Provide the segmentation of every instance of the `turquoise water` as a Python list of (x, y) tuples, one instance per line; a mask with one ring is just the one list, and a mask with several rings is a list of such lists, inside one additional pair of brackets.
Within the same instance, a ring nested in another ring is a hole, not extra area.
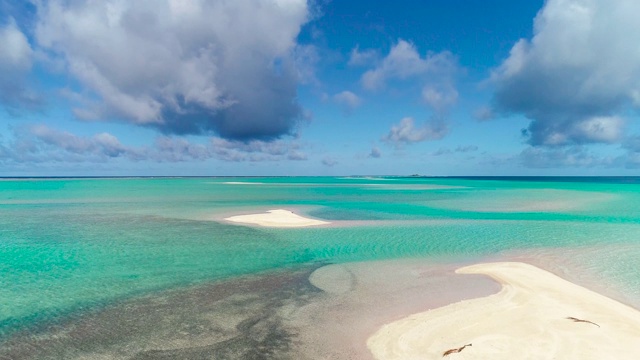
[[(520, 181), (506, 180), (403, 178), (134, 178), (130, 179), (24, 179), (0, 181), (0, 338), (15, 330), (139, 295), (273, 269), (299, 267), (306, 264), (411, 257), (466, 259), (515, 250), (568, 248), (590, 248), (589, 256), (581, 260), (636, 297), (640, 286), (640, 186), (635, 180), (579, 179), (552, 179)], [(229, 224), (217, 220), (229, 214), (258, 212), (276, 208), (288, 208), (335, 223), (332, 227), (293, 229), (256, 228)]]

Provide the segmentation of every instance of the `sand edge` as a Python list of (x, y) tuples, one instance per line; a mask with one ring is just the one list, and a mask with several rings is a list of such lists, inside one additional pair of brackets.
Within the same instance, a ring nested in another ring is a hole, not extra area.
[[(504, 287), (496, 294), (481, 298), (467, 300), (413, 315), (385, 325), (368, 339), (367, 344), (375, 359), (442, 359), (446, 350), (459, 349), (468, 343), (473, 345), (445, 356), (449, 359), (511, 359), (518, 358), (633, 359), (640, 351), (640, 311), (568, 281), (532, 265), (516, 262), (502, 262), (477, 264), (457, 269), (458, 274), (478, 274), (487, 275), (501, 283)], [(574, 321), (570, 317), (590, 322)]]
[(257, 225), (265, 227), (290, 228), (295, 227), (304, 227), (324, 225), (330, 224), (330, 222), (304, 217), (297, 214), (291, 211), (283, 209), (272, 209), (274, 210), (269, 210), (265, 213), (250, 214), (233, 216), (223, 219), (230, 222), (252, 225)]

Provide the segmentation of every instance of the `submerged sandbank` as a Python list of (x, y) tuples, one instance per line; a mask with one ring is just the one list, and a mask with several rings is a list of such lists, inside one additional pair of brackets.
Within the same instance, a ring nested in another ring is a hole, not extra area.
[(388, 323), (425, 309), (441, 307), (451, 303), (497, 293), (500, 289), (499, 284), (487, 277), (479, 275), (469, 276), (458, 276), (454, 271), (461, 265), (454, 263), (422, 259), (395, 259), (325, 265), (313, 272), (309, 278), (309, 283), (322, 291), (314, 300), (293, 311), (288, 321), (297, 332), (296, 346), (294, 351), (299, 359), (374, 359), (366, 344), (368, 337), (378, 329)]
[(442, 359), (446, 350), (459, 349), (468, 343), (473, 345), (451, 354), (446, 358), (501, 359), (533, 358), (538, 359), (635, 359), (640, 351), (640, 311), (563, 279), (553, 274), (528, 264), (513, 262), (503, 262), (472, 265), (456, 270), (461, 274), (481, 274), (490, 276), (503, 285), (502, 291), (487, 297), (467, 300), (413, 315), (384, 326), (368, 339), (367, 345), (377, 359)]
[(38, 331), (26, 330), (4, 340), (0, 333), (0, 359), (52, 358), (77, 359), (193, 359), (197, 358), (234, 359), (257, 358), (263, 353), (274, 359), (373, 359), (366, 345), (368, 336), (383, 325), (409, 314), (459, 301), (496, 293), (500, 286), (485, 276), (459, 276), (453, 272), (459, 265), (414, 259), (306, 266), (299, 269), (280, 270), (159, 292), (113, 304), (97, 311), (74, 317)]
[(282, 209), (278, 209), (274, 210), (270, 210), (265, 213), (242, 215), (234, 216), (226, 218), (224, 220), (237, 223), (258, 225), (266, 227), (281, 227), (285, 228), (290, 227), (304, 227), (331, 224), (330, 222), (318, 220), (316, 219), (306, 218), (296, 214), (291, 211)]

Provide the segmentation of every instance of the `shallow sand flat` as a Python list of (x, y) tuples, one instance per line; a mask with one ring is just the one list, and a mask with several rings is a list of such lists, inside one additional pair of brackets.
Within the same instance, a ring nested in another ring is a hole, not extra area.
[(243, 215), (234, 216), (225, 218), (225, 220), (237, 223), (252, 224), (268, 227), (303, 227), (330, 224), (330, 222), (307, 218), (301, 216), (287, 210), (279, 209), (274, 210), (270, 210), (266, 213)]
[[(506, 262), (471, 265), (457, 270), (458, 274), (481, 274), (488, 275), (501, 283), (504, 287), (497, 294), (482, 298), (463, 301), (422, 313), (415, 314), (384, 326), (368, 339), (367, 345), (377, 359), (442, 359), (445, 351), (469, 344), (473, 344), (459, 352), (445, 357), (451, 359), (637, 359), (640, 352), (640, 312), (633, 308), (574, 284), (548, 272), (524, 263)], [(571, 321), (568, 317), (587, 320), (597, 324)]]
[(501, 288), (499, 284), (487, 277), (481, 275), (459, 276), (453, 271), (460, 267), (459, 263), (440, 262), (424, 259), (402, 259), (333, 264), (322, 267), (313, 272), (309, 278), (309, 283), (322, 291), (314, 300), (293, 311), (288, 318), (288, 324), (298, 332), (294, 349), (295, 359), (374, 359), (366, 344), (368, 337), (383, 325), (402, 318), (406, 315), (444, 306), (453, 302), (496, 294)]

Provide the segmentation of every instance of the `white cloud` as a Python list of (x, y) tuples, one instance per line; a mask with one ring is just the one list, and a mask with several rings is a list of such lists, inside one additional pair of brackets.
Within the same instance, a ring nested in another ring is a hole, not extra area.
[(456, 58), (452, 53), (445, 51), (438, 53), (429, 53), (423, 57), (419, 53), (414, 44), (401, 39), (390, 50), (387, 56), (374, 68), (364, 73), (361, 78), (361, 83), (366, 90), (376, 90), (384, 88), (389, 81), (396, 80), (417, 83), (422, 87), (421, 100), (434, 111), (431, 121), (425, 123), (421, 126), (416, 126), (413, 118), (405, 117), (397, 124), (392, 126), (389, 133), (381, 139), (399, 148), (407, 144), (431, 140), (439, 140), (448, 134), (449, 130), (446, 118), (450, 107), (455, 104), (458, 98), (458, 93), (455, 87), (455, 77), (461, 71)]
[(614, 116), (595, 116), (597, 117), (587, 118), (574, 124), (572, 136), (576, 138), (584, 139), (589, 142), (613, 143), (618, 141), (622, 136), (625, 123), (620, 117)]
[(249, 0), (217, 1), (146, 0), (134, 1), (109, 0), (75, 1), (52, 0), (39, 4), (35, 35), (40, 46), (65, 62), (67, 71), (88, 90), (88, 100), (98, 98), (100, 102), (88, 108), (82, 108), (92, 101), (81, 102), (77, 112), (85, 117), (105, 119), (115, 116), (135, 124), (155, 126), (166, 132), (179, 134), (216, 132), (222, 136), (235, 139), (274, 138), (290, 132), (302, 115), (301, 107), (295, 101), (297, 83), (306, 72), (296, 66), (298, 61), (309, 56), (309, 50), (298, 50), (296, 39), (301, 26), (310, 18), (305, 0), (277, 0), (253, 1)]
[(414, 44), (401, 39), (397, 44), (393, 46), (388, 54), (377, 67), (364, 73), (361, 80), (363, 87), (369, 90), (374, 90), (382, 88), (388, 79), (406, 79), (420, 75), (448, 76), (457, 70), (457, 62), (455, 58), (451, 53), (446, 51), (433, 54), (427, 54), (424, 58), (420, 56)]
[(205, 160), (213, 157), (213, 152), (210, 147), (204, 144), (190, 142), (187, 139), (176, 137), (161, 136), (156, 139), (153, 149), (156, 150), (151, 152), (149, 157), (154, 160), (161, 162), (178, 162), (196, 160)]
[(95, 145), (94, 142), (89, 139), (79, 137), (68, 132), (64, 132), (53, 129), (45, 125), (35, 125), (29, 128), (29, 132), (45, 144), (52, 145), (70, 152), (77, 153), (84, 153), (93, 149)]
[(367, 49), (360, 52), (359, 46), (352, 49), (350, 55), (348, 63), (349, 66), (367, 66), (376, 61), (379, 55), (377, 51), (373, 49)]
[(361, 98), (354, 93), (346, 90), (341, 92), (334, 95), (333, 98), (334, 101), (341, 106), (342, 110), (346, 113), (350, 113), (351, 112), (362, 104)]
[(0, 70), (23, 71), (29, 69), (31, 66), (33, 52), (27, 38), (20, 30), (17, 26), (14, 19), (10, 18), (8, 22), (4, 27), (0, 27), (0, 51)]
[(295, 141), (286, 141), (282, 140), (268, 141), (253, 140), (245, 142), (214, 137), (206, 143), (197, 143), (181, 137), (167, 136), (159, 136), (152, 145), (138, 147), (126, 146), (114, 135), (104, 132), (89, 136), (79, 136), (66, 131), (58, 130), (42, 124), (17, 128), (14, 132), (14, 138), (12, 142), (5, 144), (0, 140), (0, 164), (56, 162), (63, 163), (94, 162), (106, 162), (116, 158), (124, 158), (132, 161), (175, 162), (214, 159), (237, 162), (248, 161), (259, 161), (306, 160), (307, 156), (302, 150), (302, 146)]
[(509, 56), (492, 75), (492, 80), (496, 86), (495, 99), (496, 111), (521, 113), (533, 120), (529, 127), (530, 143), (536, 145), (576, 144), (618, 141), (624, 123), (616, 116), (633, 106), (638, 107), (638, 95), (640, 91), (640, 49), (637, 45), (637, 36), (640, 32), (640, 24), (636, 16), (640, 11), (640, 2), (633, 0), (549, 0), (535, 18), (534, 35), (531, 40), (522, 39), (513, 46)]
[(0, 26), (0, 105), (3, 104), (12, 109), (21, 106), (33, 107), (38, 106), (40, 101), (34, 93), (26, 89), (26, 77), (32, 65), (33, 59), (33, 50), (26, 36), (18, 27), (14, 19), (10, 17), (8, 21), (4, 26)]
[(1, 161), (5, 162), (10, 161), (18, 163), (63, 162), (104, 162), (111, 158), (125, 157), (131, 160), (139, 160), (147, 157), (145, 149), (137, 149), (123, 145), (116, 137), (108, 133), (100, 133), (90, 137), (79, 136), (66, 131), (61, 131), (42, 124), (18, 128), (15, 132), (15, 141), (9, 146), (5, 148), (5, 157)]
[(422, 91), (422, 98), (429, 106), (439, 112), (443, 111), (456, 103), (458, 98), (458, 92), (452, 84), (448, 83), (442, 83), (440, 84), (429, 84), (424, 87)]
[(301, 161), (307, 160), (308, 158), (307, 154), (306, 154), (303, 152), (293, 149), (288, 153), (287, 158), (288, 160)]
[(413, 118), (409, 117), (404, 117), (397, 125), (393, 125), (387, 135), (381, 140), (392, 144), (397, 147), (401, 147), (407, 144), (420, 142), (428, 140), (437, 140), (443, 138), (449, 131), (445, 123), (437, 120), (425, 123), (421, 126), (416, 126)]
[(299, 143), (284, 140), (270, 141), (252, 140), (247, 142), (223, 139), (224, 138), (212, 138), (211, 143), (213, 152), (218, 159), (229, 161), (275, 161), (287, 159), (290, 160), (307, 160), (306, 154), (301, 151), (301, 147)]

